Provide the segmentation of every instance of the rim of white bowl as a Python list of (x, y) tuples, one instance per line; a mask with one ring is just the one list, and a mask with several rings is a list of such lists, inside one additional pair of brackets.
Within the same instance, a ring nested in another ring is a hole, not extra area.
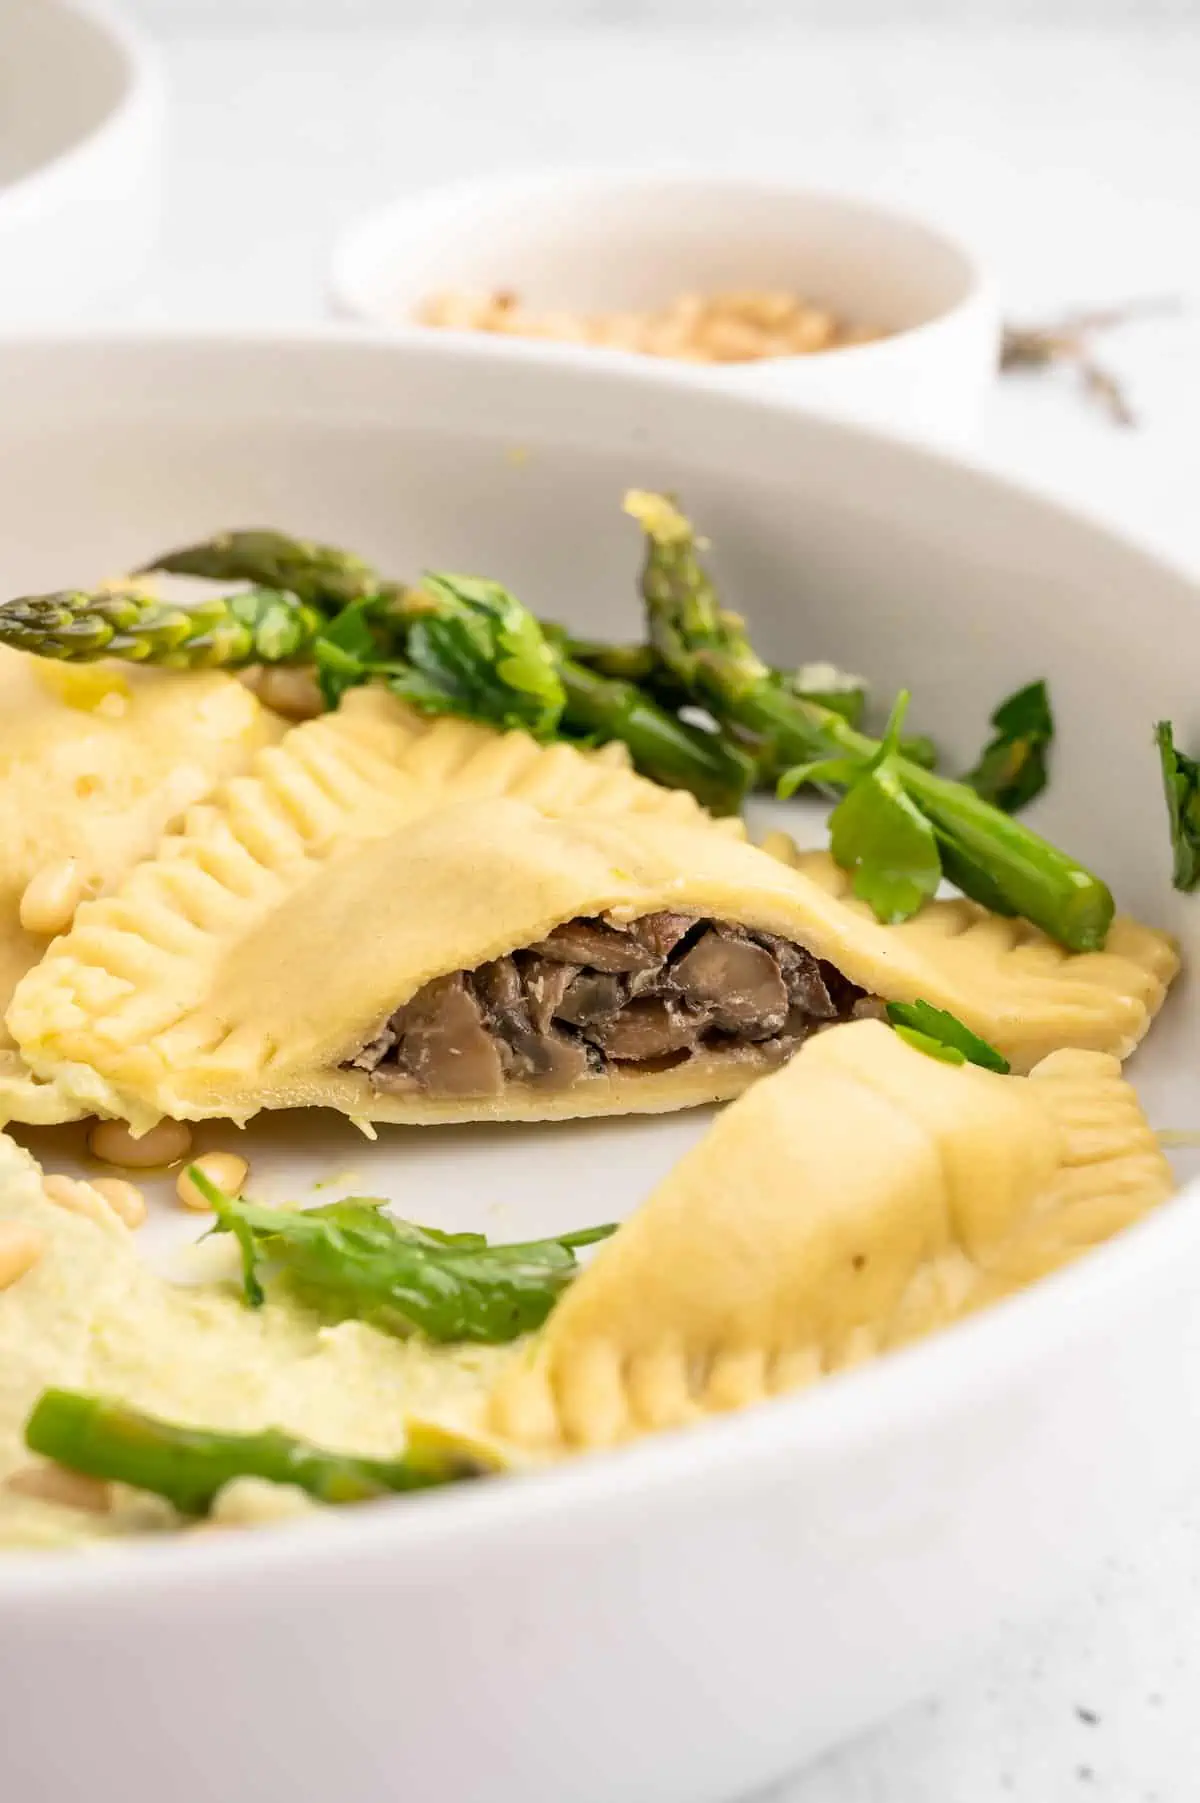
[(123, 89), (111, 109), (92, 127), (49, 158), (0, 187), (0, 233), (12, 223), (55, 206), (77, 175), (100, 154), (118, 154), (123, 144), (153, 130), (165, 111), (166, 95), (165, 80), (159, 55), (145, 36), (108, 0), (43, 0), (64, 15), (83, 20), (104, 35), (123, 61)]
[[(420, 1554), (426, 1576), (440, 1558), (452, 1572), (467, 1537), (495, 1552), (536, 1524), (552, 1532), (555, 1519), (598, 1511), (612, 1531), (625, 1513), (671, 1506), (682, 1485), (702, 1484), (710, 1498), (748, 1482), (782, 1456), (850, 1456), (856, 1447), (905, 1440), (925, 1423), (968, 1400), (975, 1409), (1008, 1374), (1079, 1332), (1105, 1305), (1165, 1272), (1178, 1284), (1188, 1283), (1200, 1250), (1200, 1177), (1183, 1185), (1163, 1207), (1064, 1269), (940, 1332), (799, 1392), (711, 1422), (496, 1483), (465, 1484), (277, 1526), (270, 1532), (207, 1537), (199, 1549), (182, 1536), (115, 1543), (88, 1559), (42, 1552), (0, 1554), (0, 1600), (62, 1609), (157, 1596), (170, 1587), (184, 1595), (298, 1564), (308, 1584), (337, 1579), (360, 1559)], [(52, 350), (56, 357), (134, 349), (308, 356), (321, 353), (560, 367), (562, 360), (542, 344), (408, 330), (384, 333), (343, 326), (315, 325), (281, 328), (110, 327), (39, 332), (20, 327), (0, 330), (0, 356)], [(705, 395), (699, 405), (803, 420), (815, 430), (982, 483), (1036, 512), (1081, 528), (1200, 594), (1194, 574), (1133, 533), (1114, 530), (1099, 514), (1045, 495), (974, 456), (909, 440), (896, 433), (802, 409), (775, 396), (699, 390), (675, 364), (631, 357), (620, 372), (577, 349), (571, 362), (583, 383)]]
[[(906, 229), (923, 238), (930, 249), (957, 259), (963, 284), (958, 298), (923, 320), (866, 343), (839, 346), (818, 356), (875, 361), (970, 314), (983, 314), (999, 323), (998, 299), (984, 262), (965, 239), (920, 214), (863, 192), (831, 185), (810, 185), (775, 175), (742, 174), (669, 164), (642, 167), (589, 165), (565, 170), (520, 169), (484, 179), (469, 178), (419, 189), (360, 216), (335, 238), (327, 263), (325, 293), (334, 315), (392, 332), (432, 333), (461, 342), (485, 334), (453, 328), (427, 326), (410, 317), (396, 319), (388, 312), (379, 277), (401, 232), (427, 229), (440, 217), (475, 201), (557, 193), (683, 188), (708, 191), (752, 192), (784, 201), (803, 198)], [(616, 366), (664, 361), (635, 352), (537, 340), (549, 354), (585, 353)], [(807, 354), (764, 359), (759, 365), (678, 366), (711, 382), (767, 365), (805, 363)]]

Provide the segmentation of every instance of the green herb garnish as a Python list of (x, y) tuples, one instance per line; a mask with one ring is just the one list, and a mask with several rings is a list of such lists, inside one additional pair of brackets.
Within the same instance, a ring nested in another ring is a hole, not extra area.
[(947, 1063), (960, 1064), (968, 1062), (999, 1074), (1009, 1074), (1011, 1066), (999, 1051), (967, 1027), (951, 1013), (922, 1000), (910, 1003), (894, 1002), (887, 1004), (887, 1017), (899, 1036), (918, 1049)]
[(900, 731), (910, 696), (902, 692), (894, 706), (878, 750), (864, 765), (842, 758), (795, 766), (780, 779), (778, 793), (787, 798), (803, 783), (833, 783), (845, 786), (846, 793), (829, 818), (832, 857), (843, 868), (853, 872), (853, 892), (872, 907), (878, 919), (889, 925), (911, 918), (936, 891), (942, 874), (937, 841), (932, 825), (906, 793), (899, 751)]
[(1172, 724), (1164, 721), (1156, 726), (1156, 741), (1159, 749), (1173, 854), (1173, 884), (1184, 893), (1194, 891), (1200, 881), (1200, 763), (1176, 749)]
[(990, 720), (995, 734), (983, 751), (975, 768), (964, 778), (982, 797), (1008, 813), (1016, 813), (1041, 793), (1047, 783), (1047, 754), (1055, 734), (1046, 681), (1039, 680), (1014, 693), (998, 706)]
[(234, 1235), (242, 1257), (245, 1299), (254, 1307), (264, 1301), (263, 1274), (279, 1276), (306, 1303), (335, 1319), (361, 1319), (389, 1332), (405, 1334), (418, 1330), (435, 1341), (505, 1342), (539, 1327), (577, 1271), (576, 1250), (604, 1239), (616, 1230), (609, 1224), (536, 1241), (494, 1245), (477, 1233), (447, 1233), (395, 1219), (375, 1198), (352, 1198), (303, 1211), (262, 1207), (226, 1195), (194, 1164), (188, 1173), (217, 1216), (214, 1232)]

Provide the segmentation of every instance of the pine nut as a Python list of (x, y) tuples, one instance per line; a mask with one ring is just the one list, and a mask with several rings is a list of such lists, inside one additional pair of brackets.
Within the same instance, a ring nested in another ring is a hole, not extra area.
[(105, 1163), (131, 1169), (160, 1168), (175, 1164), (187, 1156), (192, 1144), (192, 1133), (186, 1123), (169, 1120), (163, 1120), (141, 1137), (135, 1138), (124, 1123), (116, 1121), (98, 1121), (88, 1135), (88, 1146), (94, 1156)]
[(122, 1221), (128, 1229), (136, 1229), (144, 1224), (147, 1214), (146, 1202), (142, 1191), (134, 1184), (123, 1178), (101, 1178), (92, 1179), (90, 1187), (99, 1193)]
[(6, 1221), (0, 1223), (0, 1291), (9, 1288), (37, 1264), (45, 1249), (45, 1237), (34, 1228), (20, 1222)]
[(99, 1479), (52, 1463), (24, 1467), (11, 1474), (6, 1482), (6, 1488), (17, 1494), (60, 1506), (98, 1514), (106, 1513), (111, 1509), (112, 1495), (110, 1485)]
[(26, 885), (19, 904), (20, 924), (25, 931), (40, 936), (52, 937), (66, 931), (71, 924), (76, 911), (86, 894), (86, 885), (78, 859), (69, 857), (61, 861), (43, 866)]
[[(208, 1180), (230, 1196), (239, 1196), (249, 1174), (248, 1162), (238, 1155), (215, 1150), (193, 1161)], [(197, 1212), (209, 1212), (210, 1206), (185, 1170), (177, 1180), (176, 1191), (178, 1199), (186, 1207)]]
[(98, 1226), (110, 1230), (124, 1226), (121, 1218), (102, 1194), (88, 1182), (74, 1179), (62, 1174), (50, 1174), (43, 1178), (43, 1189), (46, 1199), (56, 1206), (89, 1219)]

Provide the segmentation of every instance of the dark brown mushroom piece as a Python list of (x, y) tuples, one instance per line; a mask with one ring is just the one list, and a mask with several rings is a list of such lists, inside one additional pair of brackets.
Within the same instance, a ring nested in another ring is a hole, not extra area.
[[(840, 1010), (823, 973), (833, 968), (823, 964), (802, 947), (771, 934), (759, 933), (754, 936), (769, 951), (779, 966), (787, 991), (789, 1001), (817, 1020), (832, 1020), (838, 1018)], [(845, 984), (839, 973), (834, 974)]]
[(472, 986), (483, 1008), (487, 1024), (509, 1037), (514, 1033), (529, 1032), (533, 1026), (524, 988), (516, 965), (511, 957), (504, 957), (479, 967), (472, 975)]
[(630, 934), (597, 921), (580, 919), (568, 922), (557, 927), (543, 940), (528, 948), (542, 957), (557, 961), (577, 964), (608, 974), (622, 974), (656, 969), (662, 962), (662, 958), (649, 950)]
[(608, 1019), (619, 1011), (629, 999), (628, 983), (621, 977), (597, 972), (582, 971), (574, 977), (555, 1010), (557, 1019), (582, 1028), (586, 1028)]
[(555, 1013), (578, 970), (576, 966), (527, 956), (522, 958), (522, 975), (534, 1031), (544, 1034), (549, 1031)]
[(465, 973), (460, 972), (428, 982), (415, 997), (392, 1017), (391, 1024), (398, 1036), (398, 1062), (429, 1092), (450, 1096), (492, 1095), (500, 1092), (503, 1082), (503, 1070), (499, 1046), (487, 1028), (479, 1002), (467, 987)]
[(643, 997), (630, 1002), (619, 1014), (589, 1030), (587, 1035), (611, 1060), (636, 1061), (661, 1057), (693, 1048), (709, 1021), (709, 1016), (694, 1011), (680, 1001), (663, 997)]
[(637, 918), (628, 924), (628, 933), (659, 960), (667, 959), (691, 929), (700, 925), (695, 916), (664, 911)]
[(708, 1010), (713, 1027), (754, 1040), (767, 1039), (780, 1032), (786, 1022), (790, 1000), (779, 965), (770, 951), (748, 939), (717, 929), (710, 929), (689, 949), (672, 970), (674, 984), (684, 998), (698, 1008)]

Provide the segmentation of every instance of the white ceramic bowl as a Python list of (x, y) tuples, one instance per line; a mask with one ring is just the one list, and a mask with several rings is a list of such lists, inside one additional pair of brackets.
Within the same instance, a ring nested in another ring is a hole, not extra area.
[(510, 176), (416, 193), (350, 229), (335, 248), (329, 283), (337, 310), (378, 326), (417, 326), (421, 303), (436, 291), (514, 289), (530, 306), (576, 310), (641, 308), (661, 305), (681, 292), (760, 287), (797, 291), (851, 320), (888, 328), (892, 336), (863, 346), (739, 365), (688, 366), (691, 376), (738, 392), (771, 395), (944, 441), (960, 441), (972, 433), (997, 363), (999, 326), (996, 302), (982, 270), (966, 247), (915, 217), (863, 198), (814, 191), (786, 182), (715, 175), (582, 172)]
[(158, 219), (163, 95), (157, 62), (137, 34), (100, 0), (5, 0), (0, 10), (0, 326), (67, 321), (132, 288), (146, 259)]
[[(1199, 1351), (1200, 1195), (1194, 1187), (1154, 1218), (1059, 1276), (928, 1343), (724, 1423), (546, 1474), (337, 1513), (299, 1529), (121, 1549), (88, 1559), (0, 1560), (0, 1797), (51, 1803), (209, 1803), (233, 1793), (263, 1803), (392, 1803), (719, 1803), (766, 1781), (945, 1676), (996, 1623), (1043, 1610), (1072, 1572), (1147, 1522), (1188, 1466)], [(911, 681), (921, 721), (964, 759), (997, 697), (1034, 674), (1051, 679), (1061, 735), (1041, 823), (1112, 877), (1123, 904), (1180, 932), (1189, 958), (1200, 956), (1200, 904), (1174, 895), (1150, 727), (1170, 715), (1194, 743), (1200, 674), (1194, 585), (1105, 530), (958, 462), (772, 404), (700, 388), (669, 368), (430, 338), (367, 340), (328, 336), (42, 340), (0, 348), (0, 589), (71, 583), (219, 525), (270, 521), (355, 545), (400, 571), (441, 563), (500, 575), (542, 611), (619, 635), (636, 629), (637, 535), (618, 507), (629, 482), (677, 487), (713, 536), (718, 577), (778, 660), (827, 655), (866, 672), (885, 693)], [(371, 1149), (343, 1123), (311, 1123), (367, 1188), (385, 1188), (419, 1217), (537, 1231), (626, 1209), (704, 1124), (684, 1115), (671, 1121), (386, 1133)], [(1155, 1123), (1194, 1126), (1200, 1022), (1181, 988), (1134, 1066)], [(252, 1142), (255, 1173), (295, 1128), (277, 1120)]]

